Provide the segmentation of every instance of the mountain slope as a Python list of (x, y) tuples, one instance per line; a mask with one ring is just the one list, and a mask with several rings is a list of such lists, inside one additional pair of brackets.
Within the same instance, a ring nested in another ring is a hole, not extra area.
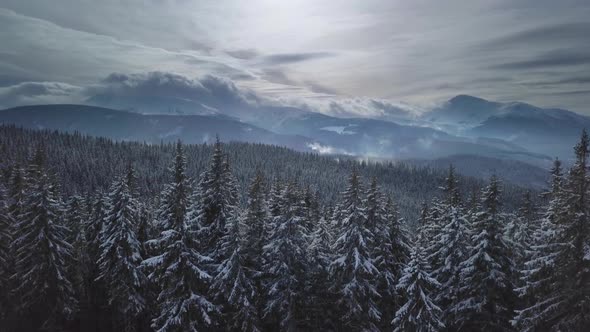
[(75, 131), (94, 136), (103, 136), (118, 140), (133, 141), (145, 141), (151, 143), (158, 143), (162, 141), (173, 141), (180, 139), (185, 142), (196, 143), (207, 142), (214, 139), (215, 135), (219, 135), (226, 141), (236, 141), (272, 144), (284, 146), (307, 152), (313, 140), (303, 137), (292, 135), (281, 135), (223, 116), (179, 115), (146, 115), (91, 106), (77, 105), (38, 105), (18, 107), (0, 111), (0, 123), (13, 124), (27, 128), (40, 129), (53, 129), (71, 132)]
[(188, 143), (198, 143), (211, 140), (217, 133), (225, 140), (283, 145), (300, 151), (315, 151), (321, 153), (353, 155), (392, 159), (423, 158), (437, 158), (457, 154), (474, 154), (491, 157), (507, 157), (525, 160), (535, 163), (544, 163), (544, 157), (533, 155), (518, 147), (469, 139), (453, 136), (432, 128), (400, 125), (393, 122), (369, 119), (349, 118), (337, 118), (317, 113), (291, 111), (283, 109), (274, 109), (274, 113), (258, 113), (259, 117), (270, 114), (265, 124), (272, 127), (272, 131), (223, 115), (177, 115), (143, 114), (82, 105), (40, 105), (21, 107), (0, 111), (0, 122), (10, 123), (29, 128), (45, 128), (79, 132), (96, 136), (104, 136), (118, 140), (131, 140), (152, 142), (169, 141), (180, 139)]
[(499, 139), (520, 146), (530, 151), (569, 159), (571, 148), (578, 138), (583, 128), (590, 128), (590, 117), (561, 109), (543, 108), (520, 102), (504, 103), (493, 102), (471, 96), (461, 95), (451, 99), (444, 104), (422, 115), (421, 119), (430, 126), (443, 129), (448, 132), (468, 137)]

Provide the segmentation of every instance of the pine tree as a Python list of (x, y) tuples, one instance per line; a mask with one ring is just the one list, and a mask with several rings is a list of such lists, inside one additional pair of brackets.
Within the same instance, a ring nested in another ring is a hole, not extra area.
[(396, 313), (392, 323), (394, 327), (394, 331), (405, 331), (428, 332), (442, 330), (445, 326), (441, 319), (442, 310), (435, 303), (432, 296), (441, 286), (437, 280), (430, 275), (429, 271), (430, 267), (418, 244), (411, 252), (411, 259), (398, 282), (396, 288), (405, 295), (406, 301)]
[(19, 300), (18, 295), (14, 291), (19, 283), (14, 276), (16, 265), (16, 249), (14, 239), (15, 234), (16, 236), (17, 225), (22, 218), (25, 210), (27, 197), (26, 188), (26, 179), (22, 168), (15, 166), (9, 178), (7, 197), (7, 214), (9, 226), (10, 242), (8, 245), (8, 253), (6, 265), (4, 264), (5, 274), (8, 279), (6, 285), (6, 293), (3, 302), (10, 304), (4, 308), (5, 318), (4, 323), (6, 323), (7, 330), (16, 329), (17, 309), (17, 305)]
[(246, 247), (243, 241), (241, 229), (243, 227), (238, 217), (229, 219), (227, 225), (228, 231), (221, 240), (222, 240), (220, 248), (222, 252), (222, 257), (226, 257), (218, 267), (211, 286), (211, 292), (214, 298), (221, 299), (224, 304), (223, 313), (223, 329), (248, 332), (249, 331), (255, 332), (260, 331), (260, 325), (259, 318), (254, 296), (256, 292), (255, 284), (247, 270), (247, 256)]
[(375, 265), (379, 272), (376, 279), (377, 291), (380, 296), (377, 301), (378, 307), (382, 315), (380, 326), (381, 329), (390, 329), (393, 318), (399, 304), (397, 299), (399, 294), (396, 291), (396, 284), (401, 275), (404, 264), (408, 261), (409, 248), (406, 236), (400, 224), (395, 207), (390, 199), (386, 200), (378, 188), (376, 179), (373, 178), (366, 195), (367, 224), (374, 237), (373, 244), (371, 250), (371, 255)]
[(305, 277), (307, 270), (307, 261), (306, 256), (307, 242), (305, 238), (306, 229), (304, 223), (307, 214), (300, 192), (295, 184), (291, 182), (284, 187), (281, 197), (279, 215), (274, 217), (271, 223), (267, 244), (263, 247), (265, 260), (263, 270), (266, 276), (265, 285), (267, 299), (264, 311), (264, 317), (277, 325), (280, 330), (291, 331), (297, 330), (302, 318), (302, 307), (305, 284)]
[(510, 320), (513, 316), (513, 306), (515, 302), (513, 279), (514, 269), (509, 247), (503, 237), (503, 230), (506, 218), (500, 210), (500, 185), (496, 177), (492, 176), (489, 184), (483, 192), (482, 198), (481, 209), (472, 223), (473, 233), (467, 259), (461, 263), (460, 277), (462, 282), (460, 300), (456, 307), (451, 309), (457, 316), (456, 326), (462, 329), (470, 330), (474, 329), (486, 331), (511, 330)]
[(99, 261), (101, 254), (101, 246), (102, 242), (101, 235), (103, 232), (106, 213), (109, 207), (108, 202), (108, 196), (99, 191), (90, 198), (90, 210), (86, 221), (84, 224), (84, 232), (86, 239), (86, 255), (89, 264), (87, 274), (86, 284), (88, 300), (89, 322), (89, 326), (93, 326), (96, 330), (101, 331), (111, 329), (111, 323), (108, 300), (108, 296), (104, 280), (97, 280), (100, 274), (100, 266)]
[(176, 148), (176, 154), (171, 171), (173, 178), (172, 182), (164, 189), (158, 215), (159, 219), (159, 226), (163, 229), (158, 237), (148, 242), (148, 248), (156, 254), (142, 263), (150, 271), (149, 278), (158, 289), (156, 315), (152, 322), (152, 327), (157, 331), (200, 331), (212, 325), (211, 313), (216, 311), (216, 307), (210, 302), (207, 296), (208, 284), (211, 278), (204, 267), (206, 263), (210, 262), (210, 258), (199, 253), (197, 244), (191, 233), (187, 218), (188, 204), (188, 198), (190, 194), (190, 188), (186, 173), (186, 162), (182, 145), (178, 142)]
[(382, 316), (375, 301), (380, 297), (376, 287), (376, 278), (380, 274), (371, 255), (371, 249), (374, 244), (374, 235), (369, 224), (367, 226), (367, 217), (362, 198), (362, 189), (357, 171), (353, 170), (349, 180), (348, 188), (343, 192), (342, 199), (335, 212), (335, 224), (337, 236), (334, 246), (335, 257), (330, 266), (332, 278), (334, 282), (332, 289), (337, 295), (338, 299), (337, 304), (339, 308), (339, 320), (344, 329), (374, 331), (378, 330), (376, 325)]
[(310, 236), (311, 240), (308, 249), (309, 267), (306, 290), (308, 300), (306, 304), (308, 317), (312, 328), (327, 330), (333, 329), (332, 314), (333, 297), (329, 291), (330, 281), (329, 266), (332, 258), (332, 254), (330, 246), (333, 242), (333, 237), (331, 225), (325, 216), (321, 216)]
[(8, 302), (9, 292), (11, 291), (10, 276), (12, 272), (9, 266), (11, 265), (11, 256), (10, 247), (12, 240), (12, 227), (8, 211), (8, 206), (6, 198), (6, 191), (2, 183), (0, 183), (0, 324), (5, 324), (7, 327), (6, 316), (10, 303)]
[(450, 166), (445, 185), (442, 189), (444, 196), (444, 200), (437, 205), (440, 212), (439, 220), (440, 228), (437, 234), (433, 234), (433, 237), (428, 246), (429, 260), (438, 264), (432, 267), (432, 276), (438, 280), (442, 285), (436, 294), (436, 300), (445, 310), (443, 314), (443, 321), (447, 327), (453, 329), (453, 324), (457, 319), (455, 310), (460, 299), (459, 290), (461, 285), (460, 272), (460, 264), (466, 259), (468, 254), (466, 250), (469, 244), (469, 226), (462, 209), (460, 195), (458, 188), (458, 182), (455, 176), (453, 166)]
[(511, 241), (515, 258), (515, 263), (517, 267), (521, 268), (529, 253), (533, 244), (533, 234), (537, 227), (536, 213), (534, 203), (533, 203), (530, 191), (526, 191), (522, 199), (520, 207), (515, 216), (512, 217), (510, 222), (507, 227), (507, 238)]
[(269, 217), (267, 203), (264, 196), (264, 181), (262, 173), (258, 172), (251, 184), (248, 195), (248, 200), (243, 223), (244, 233), (244, 239), (243, 243), (245, 252), (246, 260), (245, 266), (248, 279), (253, 280), (255, 288), (254, 299), (258, 317), (262, 317), (263, 304), (264, 300), (263, 292), (262, 279), (263, 263), (264, 265), (263, 247), (267, 237), (266, 227)]
[[(219, 264), (224, 259), (220, 256), (220, 250), (221, 238), (226, 234), (226, 221), (235, 214), (238, 200), (236, 184), (231, 172), (229, 161), (224, 157), (221, 144), (218, 137), (214, 147), (213, 155), (209, 167), (201, 176), (198, 191), (199, 192), (198, 199), (193, 208), (191, 214), (196, 219), (192, 222), (198, 227), (200, 240), (203, 253), (208, 255), (212, 260), (213, 265)], [(215, 270), (215, 266), (211, 269)]]
[(513, 323), (518, 328), (523, 331), (540, 330), (548, 330), (550, 325), (543, 320), (544, 313), (549, 307), (550, 302), (545, 301), (558, 276), (555, 272), (555, 260), (562, 246), (557, 235), (562, 223), (562, 219), (567, 214), (563, 190), (563, 177), (560, 160), (556, 159), (550, 172), (551, 176), (550, 189), (542, 195), (549, 202), (546, 211), (542, 217), (539, 226), (534, 232), (532, 239), (532, 245), (520, 272), (521, 286), (516, 290), (525, 306), (519, 309)]
[(575, 147), (576, 162), (570, 170), (567, 180), (563, 186), (563, 202), (557, 201), (557, 211), (551, 211), (556, 216), (555, 229), (554, 253), (549, 255), (546, 261), (553, 273), (549, 278), (542, 283), (546, 287), (546, 291), (533, 306), (522, 311), (516, 320), (530, 329), (536, 324), (555, 330), (582, 331), (590, 324), (590, 259), (590, 205), (588, 191), (590, 183), (588, 168), (589, 138), (585, 129), (579, 142)]
[(134, 318), (138, 318), (146, 308), (146, 302), (144, 294), (147, 280), (140, 267), (142, 260), (140, 252), (141, 247), (136, 234), (138, 219), (136, 199), (133, 195), (133, 169), (129, 168), (125, 175), (116, 180), (111, 187), (108, 199), (109, 207), (105, 214), (104, 225), (101, 236), (98, 280), (104, 282), (108, 295), (108, 302), (115, 312), (113, 324), (117, 327), (122, 323), (127, 324), (123, 327), (128, 330), (135, 329), (137, 322)]
[(451, 207), (449, 214), (449, 221), (441, 230), (441, 235), (434, 240), (440, 243), (436, 255), (441, 258), (441, 265), (433, 274), (441, 283), (442, 287), (438, 291), (436, 297), (436, 301), (445, 309), (442, 318), (448, 328), (454, 329), (454, 325), (459, 319), (457, 315), (458, 304), (461, 299), (460, 287), (462, 286), (461, 273), (461, 264), (465, 261), (468, 256), (467, 248), (470, 244), (469, 238), (470, 234), (468, 222), (460, 211), (459, 207)]
[(29, 181), (27, 198), (17, 219), (16, 230), (13, 243), (16, 259), (16, 271), (13, 277), (13, 284), (17, 286), (14, 292), (20, 300), (17, 304), (19, 311), (21, 328), (25, 330), (48, 329), (59, 329), (64, 323), (76, 310), (76, 302), (73, 288), (67, 273), (67, 267), (71, 262), (71, 256), (72, 246), (65, 240), (68, 232), (61, 219), (61, 205), (48, 176), (43, 170), (42, 165), (37, 165), (35, 177)]

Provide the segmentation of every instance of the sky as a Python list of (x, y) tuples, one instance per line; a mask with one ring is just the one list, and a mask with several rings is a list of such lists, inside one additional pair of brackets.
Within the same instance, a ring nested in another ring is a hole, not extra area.
[[(155, 78), (151, 73), (196, 85), (205, 77), (215, 77), (265, 98), (293, 104), (327, 104), (338, 102), (356, 107), (366, 100), (385, 102), (410, 108), (425, 109), (459, 94), (469, 94), (496, 101), (522, 101), (545, 107), (560, 107), (590, 115), (590, 1), (504, 0), (485, 1), (305, 0), (213, 0), (100, 0), (0, 0), (0, 107), (37, 103), (83, 102), (98, 90), (111, 87), (116, 77)], [(358, 106), (359, 112), (371, 111)]]

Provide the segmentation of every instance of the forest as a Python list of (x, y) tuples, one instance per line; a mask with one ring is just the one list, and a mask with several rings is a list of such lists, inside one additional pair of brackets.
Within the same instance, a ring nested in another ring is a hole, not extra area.
[(589, 138), (585, 130), (573, 150), (574, 162), (567, 171), (556, 158), (546, 190), (539, 192), (502, 183), (500, 174), (484, 181), (458, 175), (451, 164), (446, 173), (394, 163), (374, 163), (342, 157), (318, 156), (260, 144), (223, 143), (218, 139), (211, 144), (185, 145), (181, 143), (152, 145), (46, 131), (38, 131), (2, 126), (0, 132), (0, 325), (7, 331), (477, 331), (584, 331), (590, 324), (590, 177), (588, 170)]

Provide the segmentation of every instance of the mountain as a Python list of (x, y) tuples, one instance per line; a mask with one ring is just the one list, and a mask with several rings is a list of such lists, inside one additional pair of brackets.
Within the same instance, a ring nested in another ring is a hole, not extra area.
[(464, 95), (459, 95), (440, 106), (422, 115), (421, 119), (430, 126), (442, 129), (448, 132), (467, 137), (477, 138), (496, 139), (516, 145), (530, 151), (566, 159), (571, 156), (571, 148), (576, 142), (583, 128), (590, 128), (590, 118), (567, 110), (552, 108), (543, 108), (520, 102), (502, 103), (488, 101), (480, 98)]
[(76, 131), (87, 135), (108, 137), (116, 140), (131, 141), (142, 141), (153, 143), (181, 140), (188, 143), (199, 143), (212, 141), (217, 134), (222, 137), (224, 141), (238, 141), (271, 144), (289, 147), (301, 151), (310, 151), (309, 145), (315, 140), (295, 135), (279, 135), (267, 130), (220, 115), (170, 115), (152, 114), (148, 115), (91, 106), (61, 104), (63, 105), (42, 105), (18, 107), (0, 111), (0, 123), (13, 124), (26, 128), (41, 129), (51, 129), (72, 132)]
[(106, 136), (117, 140), (157, 142), (180, 139), (188, 143), (198, 143), (211, 140), (217, 133), (225, 140), (282, 145), (300, 151), (313, 151), (324, 154), (338, 154), (390, 159), (424, 158), (431, 159), (457, 154), (474, 154), (488, 157), (517, 159), (543, 165), (548, 157), (533, 154), (515, 145), (473, 139), (454, 136), (441, 131), (426, 127), (400, 125), (389, 121), (355, 118), (337, 118), (317, 113), (277, 108), (268, 108), (258, 114), (259, 117), (268, 116), (262, 127), (224, 115), (180, 115), (144, 114), (83, 105), (40, 105), (20, 107), (0, 111), (0, 122), (10, 123), (29, 128), (44, 128), (78, 132), (96, 136)]
[(430, 111), (425, 113), (421, 116), (422, 120), (438, 124), (442, 124), (459, 127), (471, 126), (479, 124), (490, 117), (499, 113), (502, 104), (494, 102), (488, 101), (484, 99), (467, 95), (459, 95), (452, 98), (446, 102)]

